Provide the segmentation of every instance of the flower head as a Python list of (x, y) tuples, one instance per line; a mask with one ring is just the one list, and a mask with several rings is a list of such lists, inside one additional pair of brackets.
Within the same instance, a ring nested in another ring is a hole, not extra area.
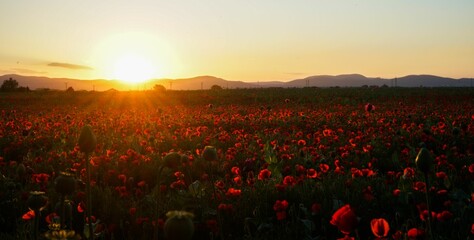
[(347, 205), (345, 205), (340, 208), (334, 213), (330, 222), (331, 224), (337, 226), (340, 231), (344, 234), (349, 234), (355, 227), (358, 221), (356, 216), (351, 207), (348, 203)]
[(390, 228), (390, 227), (387, 221), (383, 218), (380, 218), (376, 219), (372, 219), (371, 224), (371, 229), (374, 235), (379, 238), (385, 237), (388, 235)]

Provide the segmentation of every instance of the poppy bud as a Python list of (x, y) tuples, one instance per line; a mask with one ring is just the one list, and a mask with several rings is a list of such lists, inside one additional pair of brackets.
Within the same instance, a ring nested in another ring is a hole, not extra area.
[(206, 146), (203, 151), (202, 156), (206, 161), (217, 161), (218, 159), (217, 151), (215, 147), (211, 146)]
[(179, 153), (175, 152), (169, 152), (163, 159), (164, 165), (169, 168), (172, 169), (173, 169), (180, 165), (181, 163), (181, 156)]
[(185, 211), (171, 211), (166, 214), (168, 218), (165, 223), (164, 227), (165, 239), (182, 240), (191, 240), (194, 232), (194, 225), (191, 219), (193, 216), (193, 214)]
[(428, 173), (430, 169), (433, 162), (433, 159), (429, 151), (425, 148), (421, 148), (415, 160), (416, 165), (418, 169), (424, 173)]
[(28, 206), (31, 210), (36, 211), (38, 211), (42, 209), (47, 203), (47, 197), (45, 196), (45, 192), (37, 191), (32, 191), (31, 193), (30, 191), (30, 196), (27, 201)]
[(16, 171), (17, 175), (20, 179), (23, 179), (25, 177), (26, 173), (26, 168), (24, 164), (22, 163), (20, 163), (17, 167)]
[(85, 125), (82, 129), (79, 137), (78, 144), (81, 152), (88, 153), (89, 153), (93, 152), (96, 146), (97, 142), (96, 138), (94, 134), (90, 125)]
[(76, 186), (76, 182), (73, 175), (70, 173), (64, 172), (60, 172), (58, 177), (55, 180), (55, 191), (63, 195), (68, 195), (74, 192)]
[(452, 132), (454, 136), (458, 136), (459, 135), (461, 131), (458, 127), (454, 127), (452, 130)]

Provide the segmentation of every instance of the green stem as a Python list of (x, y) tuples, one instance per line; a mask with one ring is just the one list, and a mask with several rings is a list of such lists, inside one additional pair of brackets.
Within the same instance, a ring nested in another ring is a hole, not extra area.
[(90, 166), (89, 157), (89, 153), (86, 153), (86, 168), (87, 176), (86, 180), (87, 204), (87, 213), (88, 223), (89, 235), (89, 239), (93, 240), (94, 238), (94, 234), (92, 224), (92, 220), (91, 216), (92, 214), (91, 207), (92, 209), (91, 188), (91, 182), (90, 184), (91, 178)]
[(428, 173), (426, 173), (424, 174), (425, 178), (426, 189), (425, 193), (427, 206), (428, 215), (427, 220), (427, 225), (429, 237), (428, 239), (433, 239), (431, 224), (431, 214), (429, 196), (429, 189), (430, 189)]
[(64, 200), (65, 202), (65, 197), (62, 193), (61, 195), (60, 204), (60, 211), (61, 229), (64, 229), (65, 227), (65, 207)]
[(40, 211), (38, 210), (34, 210), (35, 216), (34, 221), (33, 238), (35, 240), (39, 239), (38, 238), (39, 227)]

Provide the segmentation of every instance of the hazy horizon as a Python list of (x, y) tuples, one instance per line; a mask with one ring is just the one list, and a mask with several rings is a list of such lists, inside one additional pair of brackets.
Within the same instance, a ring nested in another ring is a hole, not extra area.
[(455, 1), (423, 0), (414, 2), (409, 0), (391, 1), (361, 0), (321, 1), (298, 0), (294, 1), (215, 1), (209, 0), (147, 1), (91, 1), (69, 2), (48, 0), (39, 2), (13, 1), (3, 2), (0, 11), (0, 31), (3, 35), (0, 46), (0, 75), (11, 74), (57, 78), (90, 79), (120, 79), (130, 81), (142, 81), (149, 78), (158, 79), (166, 78), (173, 79), (209, 75), (229, 80), (253, 82), (285, 81), (317, 75), (361, 74), (368, 77), (394, 78), (414, 74), (427, 74), (458, 79), (474, 77), (474, 1), (464, 0)]

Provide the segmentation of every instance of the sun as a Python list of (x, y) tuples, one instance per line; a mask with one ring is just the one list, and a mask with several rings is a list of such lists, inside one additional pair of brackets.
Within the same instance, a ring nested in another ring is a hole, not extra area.
[(180, 72), (180, 63), (173, 48), (164, 38), (157, 35), (145, 32), (122, 32), (105, 36), (97, 42), (89, 59), (90, 65), (96, 66), (99, 78), (114, 79), (132, 85), (145, 82), (151, 79), (163, 78)]
[(156, 72), (156, 66), (153, 65), (152, 61), (142, 56), (127, 54), (117, 58), (113, 68), (113, 78), (131, 84), (144, 82), (151, 79)]

